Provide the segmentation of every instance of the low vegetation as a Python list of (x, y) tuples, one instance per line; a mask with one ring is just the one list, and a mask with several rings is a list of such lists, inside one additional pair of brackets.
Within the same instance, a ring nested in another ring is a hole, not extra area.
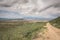
[(60, 17), (57, 18), (48, 22), (52, 23), (50, 24), (57, 28), (60, 28)]
[(40, 22), (32, 23), (26, 22), (22, 22), (18, 21), (20, 22), (0, 22), (0, 40), (31, 40), (37, 36), (35, 35), (39, 32), (44, 32), (42, 31), (47, 28), (43, 27), (46, 25), (46, 22)]

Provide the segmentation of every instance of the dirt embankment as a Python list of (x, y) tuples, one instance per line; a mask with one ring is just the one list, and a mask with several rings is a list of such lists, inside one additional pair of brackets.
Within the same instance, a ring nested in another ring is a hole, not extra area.
[(54, 27), (49, 23), (47, 23), (45, 27), (47, 27), (47, 29), (43, 34), (39, 33), (38, 36), (39, 34), (38, 38), (34, 39), (35, 40), (60, 40), (60, 29), (58, 29)]

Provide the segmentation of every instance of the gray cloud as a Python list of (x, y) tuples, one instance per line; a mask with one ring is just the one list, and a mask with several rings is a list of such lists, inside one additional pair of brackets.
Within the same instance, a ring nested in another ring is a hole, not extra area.
[(23, 18), (22, 15), (17, 12), (10, 11), (4, 10), (0, 10), (0, 18)]
[(20, 0), (2, 0), (4, 1), (0, 1), (0, 6), (5, 7), (10, 7), (19, 1)]
[[(9, 1), (5, 0), (6, 1), (0, 1), (0, 9), (9, 10), (13, 10), (19, 12), (23, 12), (19, 14), (22, 14), (26, 16), (34, 16), (41, 17), (39, 16), (46, 18), (51, 18), (52, 16), (52, 18), (60, 16), (60, 9), (59, 11), (60, 7), (60, 0), (7, 0)], [(56, 3), (57, 3), (57, 4), (56, 5)], [(3, 9), (3, 7), (4, 7), (4, 8)]]
[(0, 0), (0, 2), (1, 2), (5, 0)]
[(29, 0), (3, 0), (1, 1), (0, 2), (0, 6), (5, 7), (10, 7), (17, 3), (24, 4), (29, 2)]

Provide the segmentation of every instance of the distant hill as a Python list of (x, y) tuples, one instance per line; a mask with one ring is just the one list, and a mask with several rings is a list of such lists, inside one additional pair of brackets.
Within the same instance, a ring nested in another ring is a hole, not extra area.
[(38, 20), (43, 21), (47, 21), (52, 20), (50, 18), (46, 18), (34, 17), (24, 17), (24, 19), (33, 20)]
[(58, 28), (60, 28), (60, 17), (57, 18), (50, 21), (49, 22), (54, 26)]
[(11, 18), (12, 19), (8, 18), (0, 18), (0, 21), (9, 21), (20, 20), (25, 20), (22, 18), (13, 18), (15, 19)]

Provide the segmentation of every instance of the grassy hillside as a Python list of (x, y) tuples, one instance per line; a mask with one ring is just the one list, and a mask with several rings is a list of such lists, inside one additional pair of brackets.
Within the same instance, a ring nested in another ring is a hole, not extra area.
[(55, 19), (50, 21), (51, 25), (56, 26), (54, 27), (60, 28), (60, 17), (59, 17)]
[(44, 32), (42, 31), (46, 28), (44, 27), (46, 24), (46, 22), (38, 22), (34, 23), (24, 22), (17, 21), (19, 22), (0, 22), (0, 40), (31, 40), (36, 37), (37, 32)]

